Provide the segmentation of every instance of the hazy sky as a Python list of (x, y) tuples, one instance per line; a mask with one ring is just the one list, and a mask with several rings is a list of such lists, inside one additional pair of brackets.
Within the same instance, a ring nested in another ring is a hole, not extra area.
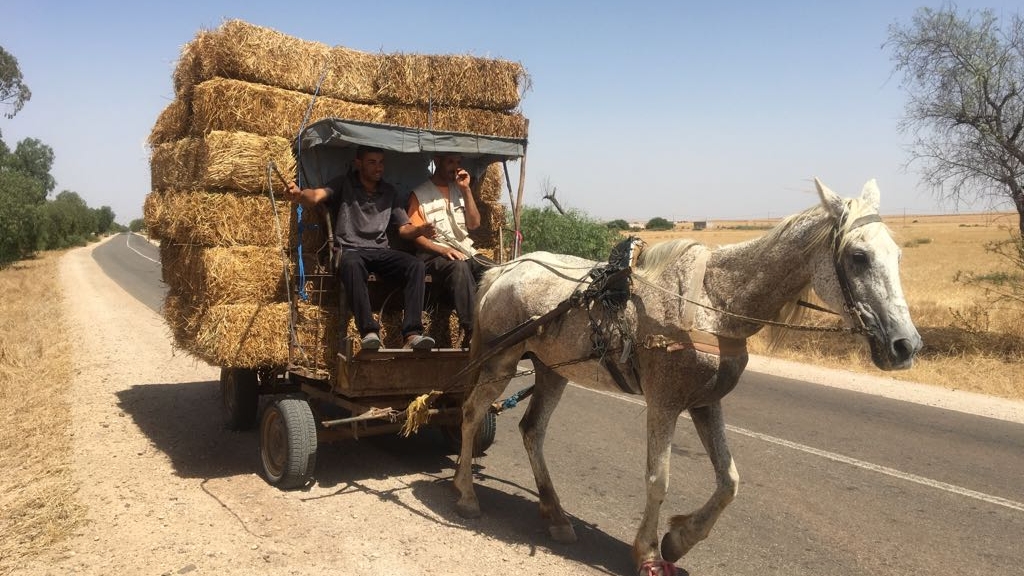
[[(2, 138), (12, 149), (21, 138), (35, 137), (54, 149), (57, 190), (77, 191), (92, 207), (111, 206), (122, 224), (139, 217), (150, 182), (146, 139), (158, 115), (174, 96), (170, 76), (181, 49), (200, 29), (217, 27), (224, 19), (238, 18), (305, 39), (374, 52), (463, 53), (522, 61), (533, 80), (521, 106), (530, 123), (525, 201), (540, 206), (543, 182), (557, 186), (560, 202), (602, 219), (646, 220), (657, 215), (675, 220), (779, 217), (815, 204), (811, 177), (817, 176), (842, 195), (853, 196), (870, 177), (879, 180), (883, 214), (951, 212), (958, 207), (938, 203), (913, 169), (905, 171), (907, 139), (895, 129), (906, 102), (884, 43), (891, 23), (907, 24), (920, 3), (899, 0), (734, 2), (464, 2), (227, 2), (214, 0), (165, 2), (64, 2), (15, 0), (0, 12), (0, 44), (16, 57), (33, 98), (13, 120), (0, 118)], [(958, 1), (959, 9), (990, 8), (1007, 16), (1019, 10), (1019, 1)], [(960, 206), (961, 212), (989, 206)]]

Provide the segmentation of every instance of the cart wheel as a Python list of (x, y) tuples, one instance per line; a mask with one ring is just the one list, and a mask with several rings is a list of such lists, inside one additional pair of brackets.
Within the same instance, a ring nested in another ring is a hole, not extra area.
[(257, 371), (250, 369), (222, 368), (220, 379), (222, 415), (225, 427), (230, 430), (241, 431), (255, 428), (258, 415), (259, 389), (259, 381)]
[[(483, 456), (486, 450), (491, 447), (495, 440), (497, 425), (497, 415), (492, 412), (487, 412), (478, 429), (474, 441), (474, 447), (473, 456), (478, 457)], [(450, 450), (457, 454), (461, 451), (461, 425), (443, 426), (443, 432), (446, 444)]]
[(283, 398), (275, 401), (264, 410), (260, 427), (260, 452), (264, 476), (270, 484), (286, 490), (303, 487), (310, 481), (315, 467), (317, 446), (316, 425), (309, 403), (302, 398)]

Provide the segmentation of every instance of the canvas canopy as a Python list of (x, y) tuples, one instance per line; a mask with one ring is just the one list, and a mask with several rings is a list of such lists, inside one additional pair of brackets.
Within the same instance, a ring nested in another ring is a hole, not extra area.
[(440, 153), (457, 153), (463, 156), (463, 166), (476, 178), (481, 178), (488, 164), (523, 158), (527, 142), (523, 139), (424, 129), (331, 118), (313, 123), (304, 129), (294, 143), (302, 187), (325, 185), (332, 178), (349, 170), (357, 147), (362, 145), (376, 147), (385, 150), (385, 171), (384, 178), (404, 194), (429, 177), (429, 163), (434, 155)]

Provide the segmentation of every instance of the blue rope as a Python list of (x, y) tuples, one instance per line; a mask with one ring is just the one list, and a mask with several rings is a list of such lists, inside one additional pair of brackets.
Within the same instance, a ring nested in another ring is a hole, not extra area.
[[(302, 236), (305, 226), (303, 222), (303, 208), (301, 204), (296, 204), (297, 227), (298, 287), (298, 295), (304, 301), (309, 302), (309, 296), (305, 289), (305, 277)], [(314, 105), (320, 91), (321, 86), (328, 72), (329, 60), (324, 66), (296, 137), (296, 160), (301, 157), (301, 137), (309, 120)], [(303, 189), (302, 174), (301, 169), (297, 176), (299, 189)], [(311, 228), (316, 229), (319, 225), (311, 225)]]

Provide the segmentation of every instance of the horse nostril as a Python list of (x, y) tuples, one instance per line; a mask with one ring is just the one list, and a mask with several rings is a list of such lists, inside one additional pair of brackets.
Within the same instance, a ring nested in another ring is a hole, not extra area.
[(892, 344), (892, 348), (895, 357), (901, 360), (906, 360), (910, 358), (914, 355), (915, 351), (914, 347), (909, 339), (905, 338), (895, 340)]

